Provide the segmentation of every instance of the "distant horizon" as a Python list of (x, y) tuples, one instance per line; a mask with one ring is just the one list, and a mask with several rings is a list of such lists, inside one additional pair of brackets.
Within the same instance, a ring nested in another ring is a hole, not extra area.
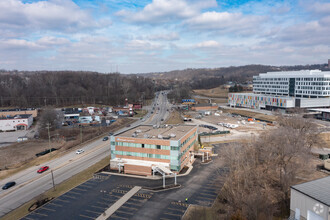
[(234, 65), (230, 66), (223, 66), (208, 68), (210, 67), (203, 67), (197, 68), (199, 67), (193, 68), (188, 67), (184, 69), (175, 69), (166, 71), (152, 72), (148, 72), (128, 73), (124, 73), (119, 71), (117, 72), (102, 72), (90, 70), (73, 70), (67, 69), (51, 70), (47, 69), (39, 70), (30, 70), (20, 69), (22, 70), (16, 69), (10, 69), (12, 70), (6, 69), (1, 69), (0, 67), (0, 72), (1, 70), (8, 71), (12, 71), (25, 72), (23, 71), (32, 72), (40, 72), (44, 71), (48, 72), (52, 71), (57, 72), (63, 71), (82, 72), (92, 72), (104, 74), (111, 74), (116, 73), (128, 75), (131, 74), (145, 74), (160, 73), (164, 73), (176, 71), (182, 71), (192, 69), (215, 69), (226, 68), (235, 67), (254, 66), (252, 65), (261, 66), (281, 67), (306, 66), (319, 65), (328, 65), (328, 63), (316, 63), (312, 64), (303, 64), (283, 65), (277, 65), (257, 64), (250, 64), (235, 66)]
[(27, 71), (37, 71), (44, 68), (53, 71), (69, 70), (74, 71), (89, 71), (105, 73), (118, 71), (124, 74), (163, 72), (193, 68), (217, 68), (252, 64), (278, 66), (307, 65), (328, 60), (330, 52), (329, 40), (330, 32), (330, 2), (326, 0), (289, 0), (272, 1), (268, 0), (242, 0), (238, 1), (226, 0), (150, 0), (132, 1), (110, 0), (7, 0), (0, 3), (0, 69), (20, 69)]

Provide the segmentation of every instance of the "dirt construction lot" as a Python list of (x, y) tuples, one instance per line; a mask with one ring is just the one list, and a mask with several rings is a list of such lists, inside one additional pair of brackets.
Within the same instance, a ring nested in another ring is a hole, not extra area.
[[(206, 142), (214, 142), (227, 140), (244, 139), (249, 138), (253, 135), (258, 135), (263, 132), (269, 129), (273, 129), (277, 126), (269, 125), (265, 122), (261, 122), (257, 120), (251, 121), (253, 122), (248, 122), (247, 118), (239, 116), (235, 116), (228, 113), (216, 113), (220, 115), (216, 117), (214, 110), (211, 115), (203, 117), (199, 119), (195, 119), (196, 115), (200, 115), (196, 112), (188, 112), (187, 114), (192, 115), (192, 121), (186, 123), (190, 124), (203, 125), (210, 125), (216, 127), (220, 131), (224, 131), (229, 130), (231, 134), (223, 135), (219, 135), (208, 137), (201, 138)], [(231, 129), (217, 124), (221, 123), (234, 124), (239, 127)], [(199, 128), (199, 132), (213, 132), (209, 129), (201, 126)]]

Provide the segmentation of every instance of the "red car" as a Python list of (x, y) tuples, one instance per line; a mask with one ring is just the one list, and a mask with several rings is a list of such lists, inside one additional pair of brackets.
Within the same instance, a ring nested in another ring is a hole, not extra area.
[(42, 173), (50, 168), (48, 167), (50, 166), (44, 166), (40, 168), (39, 169), (37, 172), (38, 173)]

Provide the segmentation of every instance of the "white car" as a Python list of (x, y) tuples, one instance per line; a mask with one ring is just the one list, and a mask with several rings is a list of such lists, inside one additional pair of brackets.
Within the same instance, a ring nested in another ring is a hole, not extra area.
[(76, 152), (76, 154), (80, 154), (84, 152), (84, 150), (82, 149), (78, 149)]

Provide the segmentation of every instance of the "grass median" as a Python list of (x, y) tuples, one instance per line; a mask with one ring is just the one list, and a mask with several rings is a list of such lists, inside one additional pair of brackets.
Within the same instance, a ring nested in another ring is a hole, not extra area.
[[(67, 192), (73, 188), (85, 182), (91, 178), (92, 178), (93, 174), (104, 167), (109, 164), (110, 156), (108, 156), (85, 170), (79, 173), (59, 184), (55, 186), (55, 190), (54, 192), (53, 188), (43, 193), (43, 197), (48, 198), (53, 197), (55, 198)], [(36, 202), (36, 199), (32, 199), (32, 200), (24, 204), (18, 208), (10, 212), (1, 218), (1, 220), (6, 220), (19, 219), (30, 213), (29, 212), (28, 209), (32, 204)]]

